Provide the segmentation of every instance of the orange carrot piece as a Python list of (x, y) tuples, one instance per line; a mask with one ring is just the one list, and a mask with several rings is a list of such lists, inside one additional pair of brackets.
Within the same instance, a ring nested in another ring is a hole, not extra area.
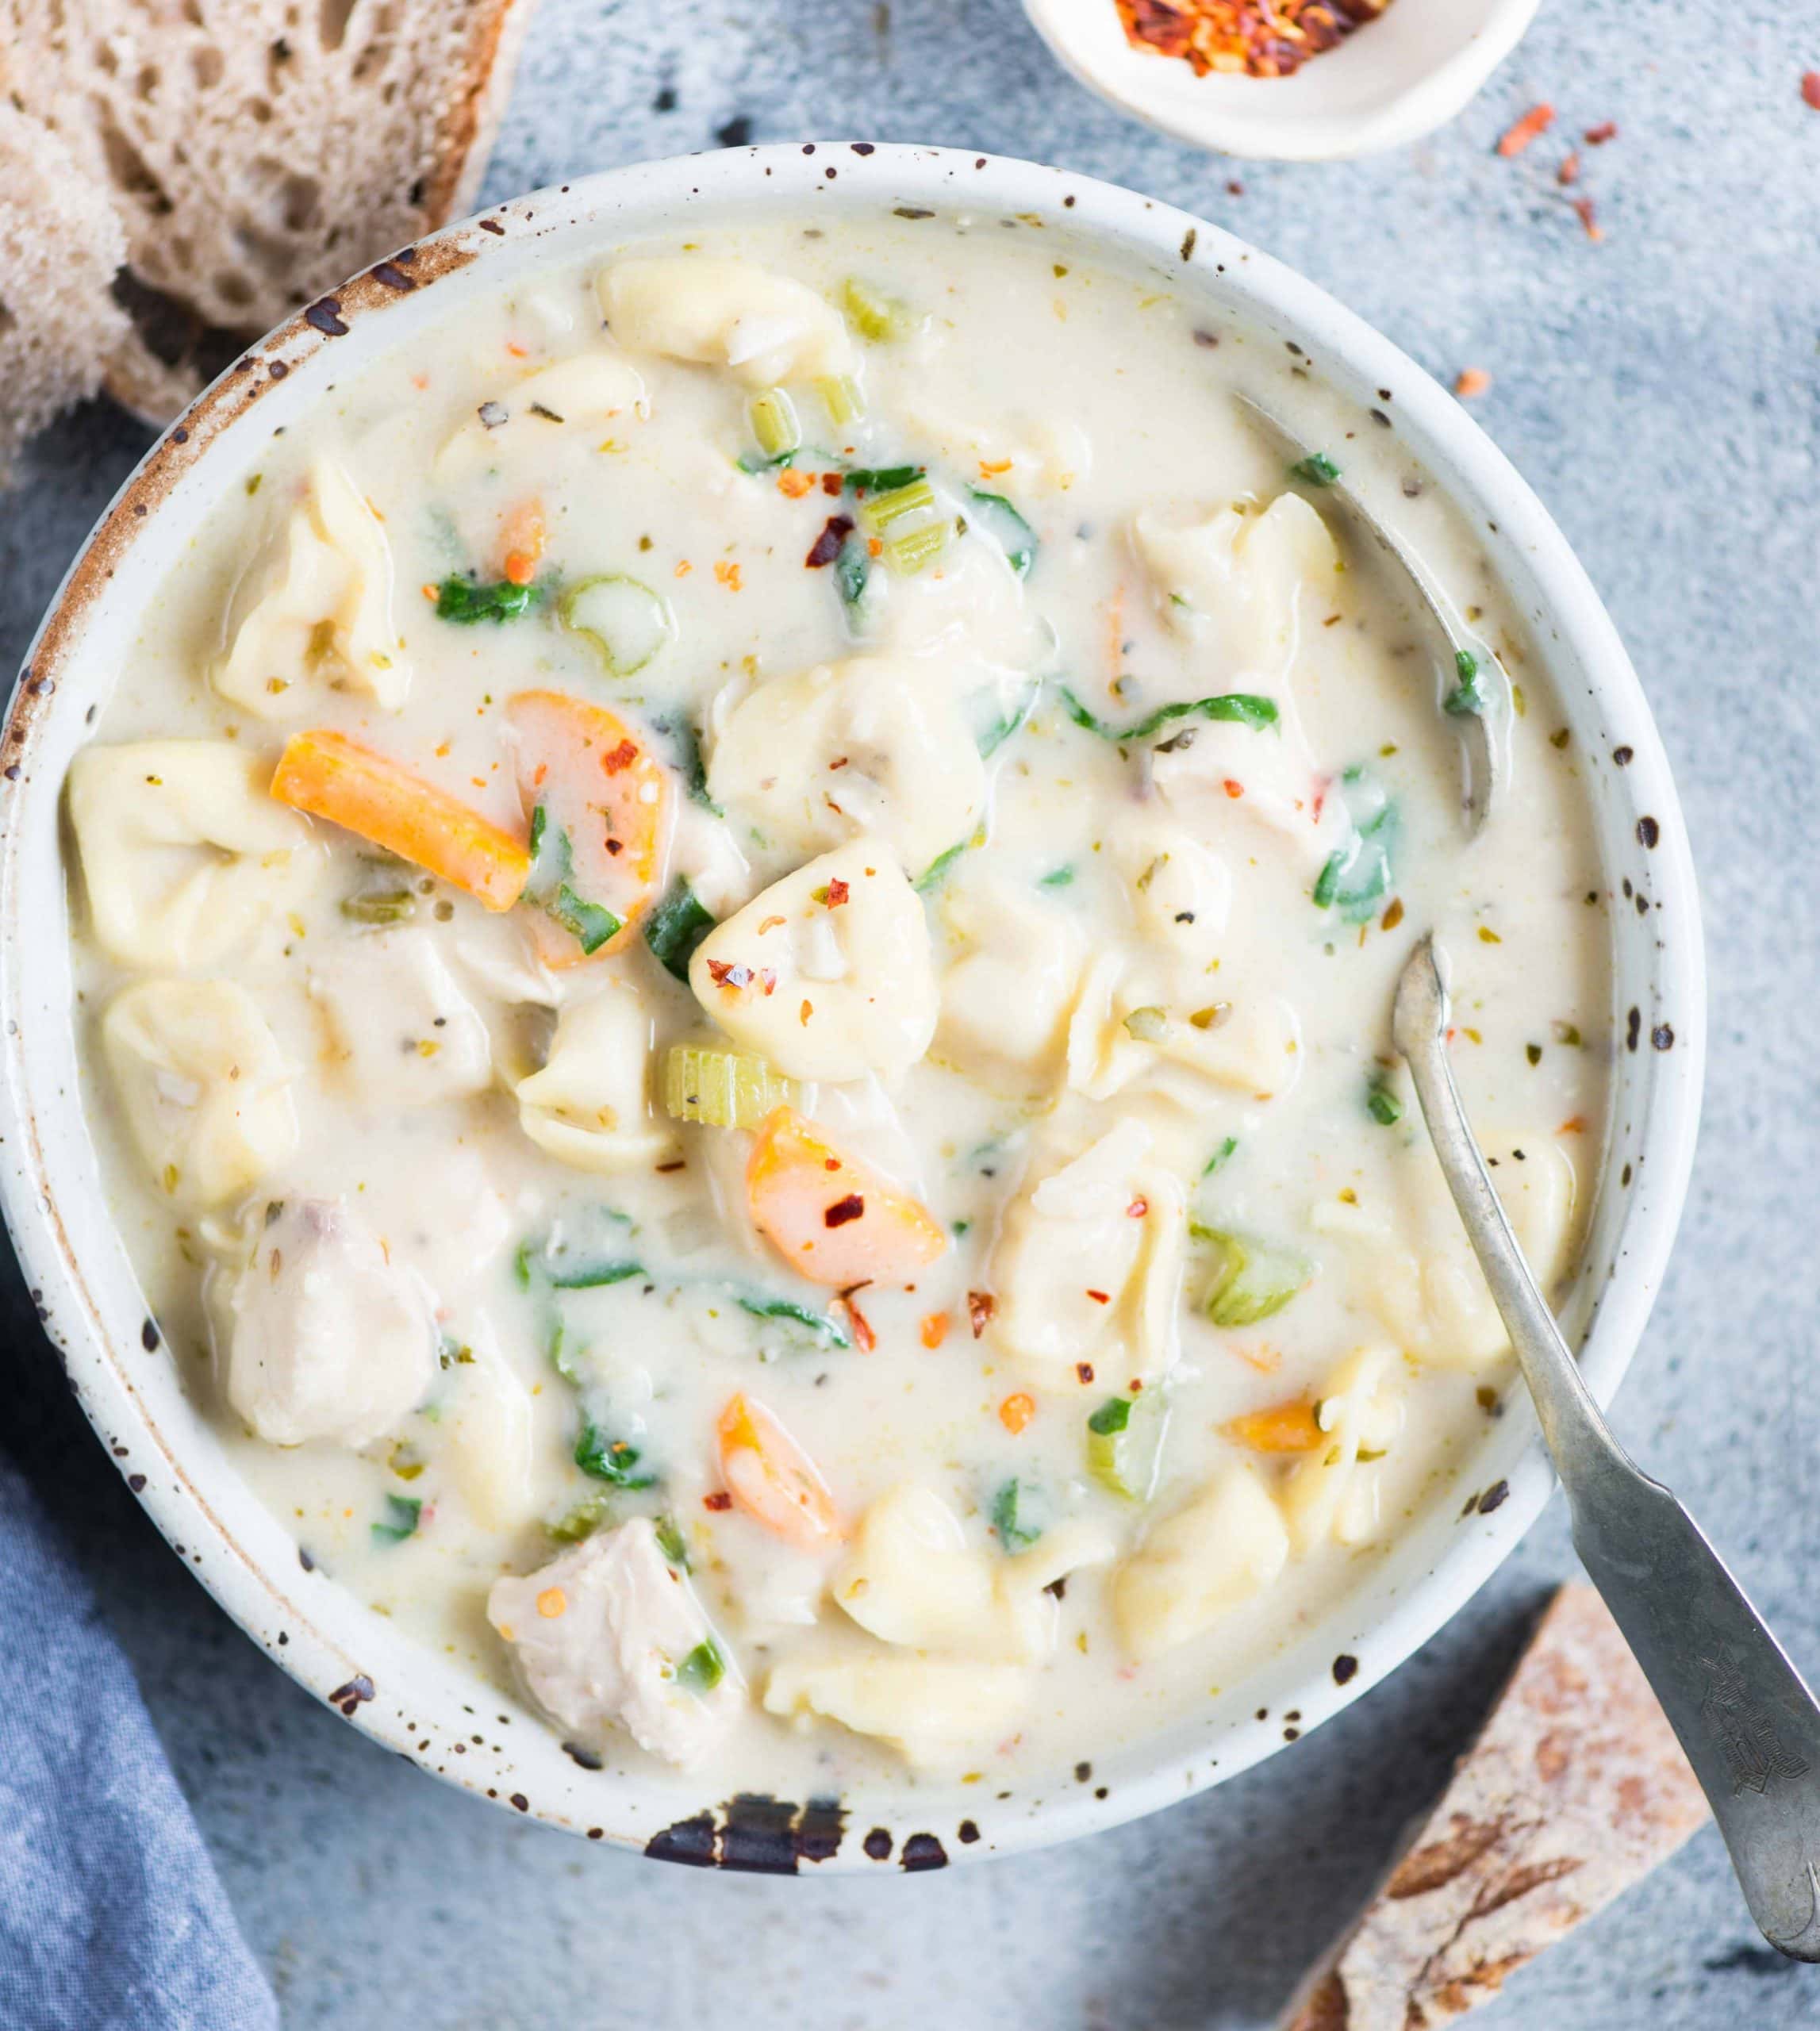
[(279, 802), (344, 827), (462, 889), (493, 912), (505, 912), (518, 900), (531, 864), (524, 845), (461, 801), (384, 756), (331, 729), (317, 729), (295, 735), (288, 741), (272, 781), (271, 793)]
[(920, 1335), (923, 1348), (932, 1351), (942, 1346), (948, 1332), (950, 1322), (948, 1315), (943, 1311), (927, 1315), (920, 1323)]
[(1034, 1399), (1027, 1393), (1020, 1392), (1008, 1396), (998, 1407), (998, 1417), (1004, 1427), (1014, 1435), (1019, 1434), (1027, 1427), (1035, 1415), (1036, 1407)]
[(881, 1177), (825, 1141), (816, 1126), (787, 1107), (770, 1115), (758, 1128), (746, 1173), (748, 1203), (755, 1224), (797, 1272), (812, 1280), (843, 1289), (863, 1283), (904, 1284), (945, 1250), (947, 1237), (920, 1204), (893, 1188)]
[(778, 1537), (808, 1551), (827, 1549), (846, 1534), (832, 1496), (813, 1461), (766, 1406), (739, 1392), (730, 1398), (717, 1421), (716, 1433), (720, 1473), (735, 1505)]
[(1228, 1437), (1257, 1451), (1273, 1453), (1312, 1451), (1326, 1437), (1317, 1421), (1315, 1404), (1310, 1399), (1300, 1398), (1231, 1420), (1223, 1429)]

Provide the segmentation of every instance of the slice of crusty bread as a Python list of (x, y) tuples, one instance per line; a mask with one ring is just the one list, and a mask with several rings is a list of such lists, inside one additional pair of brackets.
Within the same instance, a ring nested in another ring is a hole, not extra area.
[(125, 236), (105, 189), (83, 175), (69, 150), (0, 96), (0, 476), (4, 474), (24, 440), (60, 409), (97, 390), (109, 354), (127, 340), (128, 320), (108, 295), (109, 282), (125, 255)]
[(108, 190), (125, 236), (125, 265), (113, 294), (132, 317), (132, 335), (109, 347), (107, 385), (132, 407), (161, 418), (245, 342), (332, 289), (351, 272), (444, 222), (471, 204), (494, 136), (532, 0), (0, 0), (0, 80), (19, 109), (50, 131), (89, 182)]
[(1505, 1978), (1664, 1860), (1709, 1818), (1707, 1804), (1661, 1710), (1605, 1605), (1590, 1586), (1573, 1584), (1557, 1594), (1476, 1742), (1458, 1765), (1444, 1797), (1411, 1833), (1369, 1906), (1309, 1976), (1281, 2021), (1278, 2031), (1435, 2031), (1496, 1995)]

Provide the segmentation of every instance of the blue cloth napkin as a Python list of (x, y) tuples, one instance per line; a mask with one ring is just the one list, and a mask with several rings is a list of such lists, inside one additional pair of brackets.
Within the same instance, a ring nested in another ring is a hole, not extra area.
[(209, 1855), (150, 1722), (129, 1668), (42, 1509), (12, 1463), (0, 1456), (0, 2031), (277, 2031), (277, 2005), (240, 1933)]

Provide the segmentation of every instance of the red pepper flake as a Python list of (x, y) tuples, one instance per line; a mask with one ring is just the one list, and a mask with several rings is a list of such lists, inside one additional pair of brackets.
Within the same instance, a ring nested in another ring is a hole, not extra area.
[(785, 925), (787, 922), (786, 917), (781, 915), (773, 914), (762, 920), (757, 928), (758, 935), (764, 935), (772, 929)]
[(639, 751), (636, 744), (629, 739), (624, 739), (609, 754), (603, 758), (601, 766), (606, 774), (613, 775), (633, 765), (639, 758)]
[(831, 909), (839, 907), (847, 903), (850, 895), (849, 884), (838, 877), (831, 877), (827, 886), (826, 905)]
[(615, 838), (609, 835), (605, 840), (605, 849), (610, 856), (617, 857), (624, 851), (624, 843)]
[(1096, 1289), (1088, 1288), (1085, 1294), (1092, 1300), (1103, 1305), (1109, 1304), (1112, 1300), (1109, 1294)]
[(1588, 240), (1596, 243), (1603, 240), (1603, 232), (1596, 219), (1594, 202), (1591, 197), (1582, 197), (1574, 201), (1573, 207)]
[(1557, 182), (1564, 187), (1573, 186), (1579, 180), (1581, 166), (1580, 156), (1577, 151), (1572, 151), (1563, 159), (1557, 171)]
[(753, 977), (751, 969), (743, 962), (728, 962), (710, 960), (707, 963), (712, 981), (717, 986), (741, 990), (750, 985)]
[(778, 983), (778, 977), (774, 970), (769, 969), (760, 969), (757, 977), (763, 993), (767, 997), (774, 993)]
[(921, 1343), (925, 1349), (932, 1351), (939, 1348), (946, 1338), (950, 1323), (948, 1315), (944, 1312), (936, 1312), (926, 1315), (920, 1323), (920, 1334)]
[(828, 766), (831, 772), (848, 766), (849, 758), (844, 755), (830, 760)]
[(1478, 367), (1469, 367), (1461, 370), (1456, 378), (1453, 391), (1458, 399), (1469, 400), (1482, 395), (1488, 390), (1492, 384), (1492, 377), (1487, 370)]
[(1092, 1364), (1085, 1361), (1076, 1364), (1076, 1371), (1078, 1380), (1084, 1386), (1089, 1385), (1093, 1382), (1095, 1372)]
[(824, 1226), (830, 1229), (836, 1228), (863, 1216), (866, 1204), (862, 1195), (853, 1193), (830, 1205), (824, 1211)]
[(996, 1311), (996, 1300), (990, 1293), (970, 1290), (967, 1294), (968, 1315), (973, 1337), (977, 1340), (980, 1338)]
[(1542, 102), (1529, 109), (1505, 132), (1496, 144), (1496, 152), (1502, 157), (1511, 158), (1520, 154), (1553, 125), (1556, 116), (1553, 105)]
[(704, 1496), (704, 1507), (712, 1511), (724, 1512), (730, 1510), (733, 1505), (731, 1494), (724, 1491), (716, 1491)]
[[(1607, 121), (1585, 130), (1583, 138), (1586, 144), (1592, 146), (1603, 146), (1617, 137), (1618, 130), (1616, 122)], [(1803, 92), (1805, 97), (1807, 79), (1803, 79)], [(1820, 104), (1820, 100), (1810, 99), (1810, 104)], [(1814, 78), (1817, 74), (1809, 73), (1809, 79)]]
[(842, 1167), (841, 1159), (831, 1156), (824, 1159), (824, 1169), (831, 1173), (838, 1172)]
[(821, 485), (824, 493), (837, 498), (842, 493), (844, 482), (844, 475), (837, 470), (824, 474), (821, 477)]
[(1227, 778), (1223, 781), (1223, 786), (1225, 793), (1229, 798), (1237, 800), (1243, 796), (1243, 785), (1235, 779)]
[(1149, 1210), (1147, 1200), (1140, 1196), (1133, 1198), (1126, 1208), (1127, 1215), (1135, 1219), (1142, 1219), (1146, 1216)]
[(801, 1003), (799, 1016), (801, 1027), (807, 1027), (812, 1014), (812, 1004), (806, 998)]
[(1212, 72), (1273, 79), (1292, 75), (1307, 60), (1335, 47), (1357, 27), (1374, 19), (1387, 0), (1116, 0), (1127, 40), (1135, 48), (1185, 61), (1197, 77)]
[(851, 1323), (854, 1338), (862, 1352), (870, 1353), (877, 1348), (876, 1331), (855, 1302), (854, 1293), (867, 1286), (863, 1282), (839, 1293), (838, 1301), (845, 1311)]
[(685, 1160), (678, 1158), (660, 1163), (655, 1167), (659, 1174), (669, 1174), (682, 1171), (686, 1168)]
[(831, 565), (835, 562), (854, 525), (850, 518), (838, 515), (829, 517), (805, 558), (805, 568), (820, 568)]

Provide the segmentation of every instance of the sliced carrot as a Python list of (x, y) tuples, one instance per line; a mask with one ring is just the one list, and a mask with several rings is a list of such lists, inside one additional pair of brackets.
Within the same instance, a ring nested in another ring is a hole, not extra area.
[(829, 1489), (812, 1459), (765, 1405), (736, 1392), (722, 1409), (716, 1426), (720, 1472), (735, 1504), (775, 1535), (811, 1551), (828, 1548), (844, 1537), (844, 1528)]
[(903, 1284), (945, 1250), (947, 1237), (920, 1203), (896, 1191), (870, 1168), (841, 1153), (795, 1110), (783, 1107), (766, 1117), (758, 1130), (747, 1173), (747, 1200), (755, 1223), (797, 1273), (817, 1283), (843, 1288), (862, 1283)]
[[(543, 808), (545, 838), (560, 831), (568, 843), (567, 884), (581, 902), (610, 912), (620, 927), (595, 952), (614, 952), (633, 936), (633, 924), (649, 904), (659, 878), (674, 813), (670, 772), (653, 757), (644, 736), (606, 708), (563, 693), (540, 690), (516, 693), (507, 705), (507, 720), (516, 740), (518, 785), (528, 819)], [(559, 922), (539, 919), (536, 936), (543, 958), (555, 967), (574, 966), (592, 956)]]
[(1298, 1453), (1312, 1450), (1327, 1438), (1317, 1422), (1315, 1403), (1299, 1398), (1230, 1421), (1223, 1429), (1228, 1438), (1263, 1453)]
[(517, 901), (530, 870), (530, 857), (523, 844), (462, 802), (386, 757), (332, 730), (317, 729), (295, 735), (288, 741), (272, 781), (271, 794), (280, 802), (346, 828), (459, 887), (495, 912), (509, 909)]

